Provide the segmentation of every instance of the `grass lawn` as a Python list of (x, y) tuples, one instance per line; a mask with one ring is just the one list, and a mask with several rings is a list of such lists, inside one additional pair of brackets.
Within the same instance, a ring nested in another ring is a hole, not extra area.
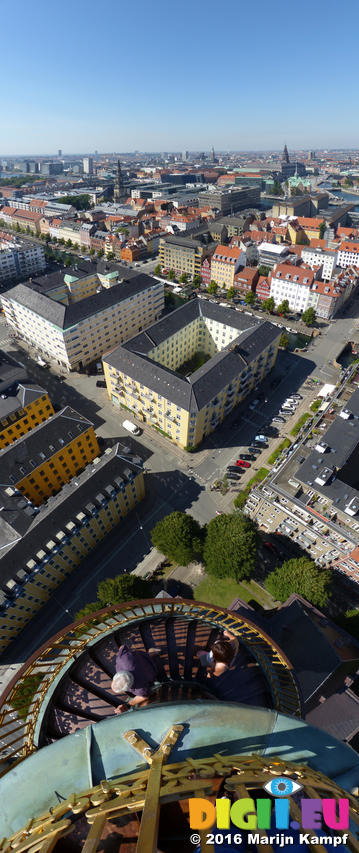
[(247, 581), (238, 583), (234, 580), (229, 578), (222, 579), (207, 577), (194, 589), (194, 596), (195, 600), (202, 601), (222, 607), (226, 608), (236, 597), (241, 597), (245, 602), (256, 601), (262, 606), (269, 607), (274, 607), (274, 599), (254, 581)]

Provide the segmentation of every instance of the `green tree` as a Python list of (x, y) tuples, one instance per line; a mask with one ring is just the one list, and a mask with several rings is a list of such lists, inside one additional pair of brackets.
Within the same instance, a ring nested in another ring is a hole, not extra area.
[(73, 244), (71, 239), (68, 239), (66, 242), (66, 247), (71, 248)]
[(98, 597), (101, 607), (105, 607), (114, 604), (151, 597), (152, 590), (152, 586), (151, 582), (132, 574), (119, 575), (114, 578), (109, 578), (102, 581), (98, 584)]
[(280, 337), (279, 346), (284, 349), (287, 349), (289, 345), (289, 339), (286, 333), (284, 332), (283, 331)]
[(252, 575), (255, 569), (257, 548), (257, 532), (255, 526), (251, 520), (245, 516), (236, 513), (216, 517), (207, 524), (203, 553), (204, 562), (208, 573), (220, 577), (232, 577), (239, 581)]
[(313, 307), (309, 307), (306, 311), (303, 312), (302, 317), (303, 322), (309, 327), (314, 325), (316, 320), (316, 316), (315, 311)]
[(74, 250), (78, 251), (79, 249), (79, 245), (76, 241), (73, 245)]
[(247, 305), (252, 306), (255, 304), (256, 298), (254, 293), (251, 290), (247, 292), (245, 296), (245, 301)]
[(196, 274), (193, 278), (193, 285), (196, 289), (197, 288), (201, 286), (201, 276), (198, 274)]
[(167, 276), (168, 280), (173, 281), (175, 278), (175, 273), (173, 269), (170, 269)]
[(104, 250), (102, 249), (100, 249), (97, 253), (97, 257), (100, 258), (102, 258), (104, 254)]
[(188, 278), (186, 273), (182, 273), (179, 279), (179, 282), (185, 284), (187, 284)]
[(90, 195), (86, 194), (82, 194), (77, 196), (64, 196), (56, 200), (60, 203), (72, 205), (78, 211), (90, 209), (91, 203)]
[(227, 290), (226, 298), (228, 301), (232, 301), (236, 294), (236, 291), (234, 287), (231, 287)]
[(282, 303), (281, 303), (277, 306), (277, 310), (278, 314), (285, 316), (289, 313), (290, 309), (288, 300), (284, 299)]
[(92, 246), (92, 248), (90, 248), (90, 253), (89, 251), (90, 256), (93, 256), (95, 254), (95, 250)]
[(58, 242), (59, 242), (60, 245), (65, 245), (65, 241), (64, 238), (61, 237)]
[(66, 256), (65, 261), (64, 263), (67, 268), (71, 266), (72, 260), (69, 256)]
[(199, 524), (189, 515), (184, 512), (176, 511), (171, 513), (157, 523), (151, 532), (151, 538), (154, 546), (167, 557), (174, 560), (180, 565), (188, 565), (189, 562), (201, 554), (202, 548), (202, 531)]
[(161, 264), (157, 264), (154, 270), (154, 274), (157, 275), (161, 275), (162, 270), (161, 268)]
[(314, 605), (321, 607), (326, 605), (329, 599), (331, 592), (331, 588), (332, 576), (329, 570), (319, 569), (311, 559), (304, 556), (305, 557), (291, 559), (285, 562), (268, 575), (266, 582), (266, 587), (276, 600), (284, 601), (293, 593), (297, 593), (301, 595)]
[(324, 221), (320, 223), (319, 230), (319, 238), (322, 239), (324, 238), (324, 234), (326, 230), (327, 225), (326, 224)]
[(216, 294), (218, 290), (218, 284), (213, 280), (211, 280), (209, 285), (207, 289), (209, 294)]
[(84, 619), (91, 614), (98, 611), (102, 609), (103, 605), (98, 601), (87, 603), (85, 606), (75, 613), (75, 619)]
[(269, 313), (273, 313), (275, 309), (275, 302), (273, 297), (269, 297), (269, 298), (263, 301), (262, 306), (265, 311)]
[(109, 252), (107, 255), (107, 259), (111, 261), (115, 260), (115, 253), (113, 252)]

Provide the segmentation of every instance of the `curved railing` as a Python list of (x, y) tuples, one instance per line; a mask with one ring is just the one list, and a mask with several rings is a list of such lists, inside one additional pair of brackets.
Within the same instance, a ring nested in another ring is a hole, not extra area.
[[(37, 748), (35, 730), (53, 689), (71, 664), (86, 648), (117, 629), (131, 627), (144, 621), (162, 617), (202, 621), (219, 630), (228, 630), (235, 635), (257, 661), (265, 677), (271, 692), (274, 709), (293, 716), (302, 716), (302, 704), (300, 690), (291, 663), (273, 640), (252, 621), (236, 613), (203, 603), (184, 600), (149, 599), (144, 601), (127, 603), (109, 607), (76, 621), (55, 635), (46, 643), (23, 665), (0, 698), (0, 777)], [(27, 699), (27, 691), (33, 692)]]

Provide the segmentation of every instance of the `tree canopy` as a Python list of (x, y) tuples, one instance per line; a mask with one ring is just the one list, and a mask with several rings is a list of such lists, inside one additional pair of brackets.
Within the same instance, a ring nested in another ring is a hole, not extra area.
[(226, 299), (229, 301), (231, 301), (234, 297), (236, 293), (236, 292), (235, 288), (231, 287), (227, 290)]
[(123, 602), (147, 598), (151, 597), (152, 593), (152, 583), (133, 574), (123, 574), (115, 577), (105, 579), (98, 584), (97, 593), (97, 600), (87, 604), (75, 614), (77, 619), (84, 618), (89, 615), (108, 606), (114, 605)]
[(287, 349), (289, 345), (289, 339), (287, 334), (285, 333), (287, 332), (282, 332), (279, 342), (279, 346), (284, 349)]
[(290, 308), (289, 307), (289, 303), (287, 299), (284, 299), (277, 307), (277, 312), (281, 315), (286, 316), (289, 312)]
[(255, 301), (256, 298), (254, 293), (251, 290), (247, 292), (245, 296), (245, 301), (247, 305), (254, 305)]
[(60, 203), (71, 205), (78, 211), (83, 210), (89, 209), (91, 206), (91, 199), (90, 195), (86, 194), (81, 194), (76, 196), (66, 195), (56, 200)]
[(316, 320), (316, 316), (315, 311), (313, 307), (309, 307), (306, 311), (303, 312), (302, 317), (303, 322), (308, 326), (313, 326)]
[(275, 309), (275, 302), (273, 297), (269, 297), (269, 298), (263, 301), (262, 306), (265, 311), (269, 313), (273, 313)]
[(209, 574), (219, 577), (232, 577), (238, 581), (251, 576), (255, 569), (257, 548), (257, 531), (252, 521), (248, 518), (236, 513), (227, 515), (218, 516), (212, 519), (207, 526), (203, 552), (204, 563)]
[(155, 547), (167, 557), (174, 560), (180, 565), (186, 565), (200, 555), (202, 550), (202, 531), (198, 522), (185, 512), (176, 511), (171, 513), (158, 522), (152, 530), (151, 535), (152, 542)]
[(213, 294), (215, 294), (218, 290), (218, 284), (214, 281), (212, 280), (208, 286), (207, 291), (208, 289), (208, 293)]
[(329, 599), (331, 592), (331, 584), (332, 578), (329, 570), (319, 569), (311, 559), (305, 556), (288, 560), (269, 574), (266, 580), (266, 587), (276, 600), (284, 601), (293, 593), (297, 593), (301, 595), (311, 603), (320, 607), (325, 606)]

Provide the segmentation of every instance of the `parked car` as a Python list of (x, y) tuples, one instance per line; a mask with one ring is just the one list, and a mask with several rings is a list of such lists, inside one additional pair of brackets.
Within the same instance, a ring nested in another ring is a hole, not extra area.
[(135, 435), (139, 435), (141, 434), (141, 430), (137, 425), (132, 422), (128, 420), (124, 420), (122, 424), (123, 428)]
[(254, 457), (253, 454), (248, 453), (242, 453), (241, 456), (242, 459), (246, 460), (253, 461)]
[(298, 400), (298, 401), (303, 399), (303, 397), (299, 394), (293, 394), (291, 395), (294, 400)]
[(255, 436), (255, 441), (257, 441), (267, 443), (267, 438), (266, 436), (262, 434), (259, 434)]
[(227, 468), (227, 472), (241, 473), (241, 472), (238, 471), (238, 467), (237, 467), (234, 465), (229, 465)]
[(231, 479), (238, 480), (240, 479), (240, 473), (229, 472), (227, 475), (227, 479)]
[(260, 454), (262, 450), (262, 446), (258, 446), (252, 445), (249, 447), (249, 451), (254, 454)]
[(236, 466), (244, 468), (249, 468), (251, 463), (243, 459), (237, 459), (235, 465), (236, 463)]
[(272, 420), (273, 423), (278, 423), (280, 424), (285, 423), (285, 418), (279, 415), (275, 417)]
[(268, 443), (266, 442), (260, 442), (255, 439), (253, 441), (253, 445), (255, 448), (259, 448), (262, 450), (263, 450), (268, 447)]
[(106, 381), (104, 380), (97, 380), (96, 383), (96, 387), (106, 388)]

